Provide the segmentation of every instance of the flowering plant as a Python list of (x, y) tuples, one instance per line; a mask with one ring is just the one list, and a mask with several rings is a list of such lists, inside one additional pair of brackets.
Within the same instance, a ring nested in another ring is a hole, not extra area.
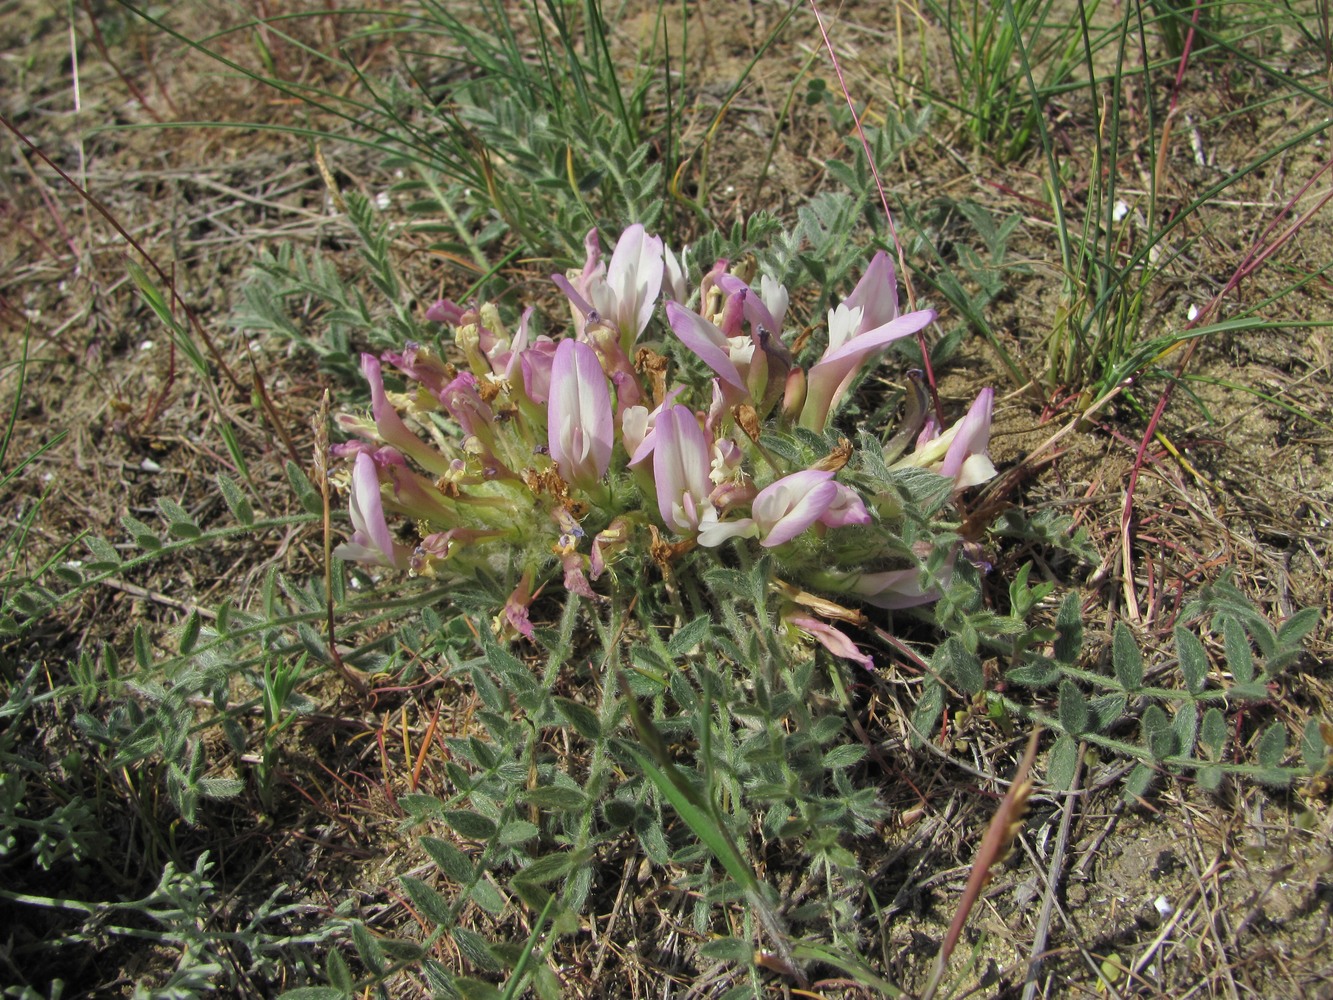
[[(985, 389), (960, 422), (945, 431), (928, 411), (920, 378), (910, 377), (907, 413), (898, 433), (854, 464), (852, 445), (825, 432), (857, 379), (897, 339), (917, 333), (936, 318), (931, 309), (900, 313), (893, 263), (877, 252), (853, 292), (828, 314), (827, 345), (808, 369), (797, 364), (798, 343), (784, 331), (789, 292), (766, 274), (755, 288), (720, 260), (690, 289), (680, 257), (637, 224), (623, 233), (607, 263), (595, 231), (587, 236), (584, 268), (552, 278), (571, 303), (572, 333), (559, 340), (537, 333), (532, 308), (510, 330), (493, 307), (438, 302), (426, 315), (452, 328), (457, 354), (449, 361), (420, 344), (361, 361), (371, 392), (370, 414), (338, 418), (349, 439), (332, 450), (346, 464), (339, 478), (349, 489), (353, 535), (334, 552), (340, 558), (423, 576), (466, 575), (504, 567), (515, 585), (495, 628), (532, 637), (530, 602), (555, 577), (569, 593), (595, 599), (635, 553), (645, 553), (668, 576), (691, 552), (733, 545), (773, 553), (773, 586), (784, 595), (781, 620), (789, 635), (814, 639), (837, 655), (871, 666), (871, 659), (827, 619), (856, 620), (856, 613), (815, 592), (891, 608), (925, 603), (937, 596), (922, 572), (924, 557), (892, 523), (903, 514), (900, 498), (864, 470), (928, 470), (954, 493), (995, 475), (986, 453), (994, 394)], [(676, 374), (705, 366), (712, 374), (705, 384), (670, 383), (674, 355)], [(405, 545), (389, 527), (390, 516), (412, 522), (417, 542)], [(381, 364), (391, 365), (406, 383), (406, 392), (386, 390)], [(660, 301), (666, 323), (650, 332)]]

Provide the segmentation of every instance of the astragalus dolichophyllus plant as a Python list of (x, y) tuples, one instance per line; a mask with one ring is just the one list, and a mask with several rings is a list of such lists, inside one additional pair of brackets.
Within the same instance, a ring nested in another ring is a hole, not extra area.
[[(361, 362), (371, 393), (371, 413), (339, 418), (350, 439), (332, 449), (345, 463), (353, 534), (334, 554), (393, 571), (427, 577), (509, 576), (513, 591), (493, 622), (498, 634), (533, 636), (530, 603), (556, 582), (570, 593), (594, 599), (616, 587), (617, 567), (652, 560), (668, 578), (692, 553), (748, 562), (769, 551), (782, 624), (792, 642), (815, 639), (838, 656), (872, 667), (873, 659), (834, 624), (849, 603), (899, 608), (929, 603), (953, 567), (956, 551), (916, 544), (900, 530), (904, 493), (886, 487), (898, 471), (925, 470), (950, 494), (994, 475), (987, 453), (993, 394), (984, 389), (965, 416), (946, 430), (929, 414), (920, 378), (911, 372), (905, 420), (885, 442), (863, 435), (860, 449), (831, 431), (853, 385), (898, 339), (919, 333), (936, 318), (932, 309), (901, 313), (893, 263), (876, 252), (852, 293), (829, 313), (822, 349), (805, 347), (814, 338), (787, 326), (789, 292), (765, 274), (755, 287), (722, 259), (691, 288), (680, 257), (638, 225), (623, 232), (607, 263), (596, 232), (589, 233), (583, 270), (552, 276), (571, 304), (570, 321), (558, 336), (539, 332), (532, 308), (511, 328), (493, 307), (436, 303), (427, 317), (452, 327), (456, 354), (446, 358), (416, 343)], [(386, 390), (385, 365), (406, 383), (404, 392)], [(407, 522), (416, 534), (409, 543), (396, 526)]]

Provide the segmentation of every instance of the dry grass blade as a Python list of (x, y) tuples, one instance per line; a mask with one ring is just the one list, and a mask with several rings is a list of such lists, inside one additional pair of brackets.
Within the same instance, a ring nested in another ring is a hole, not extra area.
[(1041, 729), (1034, 729), (1008, 790), (984, 834), (958, 906), (939, 951), (935, 967), (920, 1000), (931, 1000), (941, 984), (951, 956), (973, 907), (990, 878), (993, 867), (1002, 861), (1021, 826), (1032, 787), (1027, 775), (1035, 758)]

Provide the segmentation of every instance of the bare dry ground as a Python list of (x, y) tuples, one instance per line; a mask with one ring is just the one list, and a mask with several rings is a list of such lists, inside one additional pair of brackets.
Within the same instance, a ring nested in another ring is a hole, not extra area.
[[(185, 51), (114, 6), (74, 11), (35, 0), (0, 1), (0, 113), (40, 151), (6, 132), (0, 182), (0, 336), (5, 360), (31, 355), (8, 466), (63, 431), (67, 435), (9, 486), (1, 513), (7, 529), (47, 496), (20, 560), (29, 569), (83, 529), (118, 538), (123, 513), (147, 519), (164, 496), (206, 521), (224, 509), (212, 476), (234, 469), (217, 430), (224, 419), (235, 429), (270, 514), (296, 510), (282, 467), (293, 452), (308, 467), (312, 421), (326, 380), (310, 358), (228, 324), (246, 270), (260, 249), (291, 241), (352, 269), (348, 238), (306, 141), (280, 132), (164, 123), (197, 121), (306, 124), (308, 111)], [(1283, 793), (1235, 782), (1215, 796), (1167, 775), (1149, 802), (1122, 802), (1123, 761), (1093, 761), (1074, 796), (1036, 795), (1020, 846), (991, 884), (964, 937), (975, 961), (960, 995), (1019, 996), (1033, 950), (1048, 870), (1064, 865), (1045, 948), (1041, 995), (1329, 997), (1332, 992), (1333, 828), (1327, 783)], [(1333, 529), (1333, 394), (1327, 329), (1280, 329), (1212, 338), (1193, 356), (1137, 482), (1130, 552), (1123, 551), (1122, 511), (1145, 417), (1122, 398), (1014, 485), (1004, 501), (1077, 512), (1103, 558), (1081, 585), (1091, 629), (1127, 618), (1147, 651), (1168, 647), (1174, 617), (1193, 589), (1234, 566), (1236, 583), (1274, 616), (1333, 604), (1328, 558)], [(444, 772), (429, 758), (418, 781), (383, 735), (409, 731), (417, 745), (433, 713), (451, 735), (467, 731), (474, 696), (447, 683), (357, 696), (332, 683), (314, 692), (320, 709), (290, 746), (279, 805), (263, 816), (250, 796), (211, 805), (199, 826), (182, 824), (161, 792), (159, 769), (81, 773), (71, 705), (52, 701), (21, 735), (25, 753), (72, 787), (105, 780), (97, 822), (112, 845), (103, 859), (43, 871), (2, 869), (9, 890), (43, 897), (134, 898), (153, 885), (164, 863), (211, 851), (230, 908), (287, 883), (315, 920), (348, 899), (371, 926), (390, 932), (409, 922), (394, 879), (426, 861), (393, 799), (410, 788), (443, 786)], [(924, 981), (996, 798), (993, 777), (1009, 775), (1025, 737), (975, 717), (930, 753), (907, 748), (912, 682), (891, 672), (864, 690), (861, 722), (886, 764), (863, 772), (900, 816), (865, 850), (881, 912), (866, 951), (908, 989)], [(0, 655), (7, 681), (36, 663), (57, 686), (80, 651), (110, 642), (126, 654), (138, 623), (162, 643), (189, 609), (250, 602), (270, 565), (298, 578), (319, 571), (322, 539), (306, 529), (201, 549), (94, 593)], [(710, 996), (723, 971), (690, 964), (693, 904), (628, 841), (604, 859), (587, 926), (556, 952), (569, 997)], [(997, 168), (944, 126), (907, 152), (888, 185), (911, 202), (945, 193), (1025, 218), (1012, 246), (1011, 290), (992, 307), (1012, 350), (1038, 368), (1055, 309), (1057, 257), (1041, 167), (1033, 158)], [(817, 44), (805, 30), (787, 32), (761, 60), (713, 150), (710, 212), (725, 223), (760, 206), (785, 215), (827, 184), (823, 162), (844, 148), (823, 107), (798, 104), (779, 135), (771, 176), (758, 176), (788, 91)], [(1196, 239), (1144, 305), (1153, 322), (1173, 327), (1220, 286), (1327, 152), (1306, 146), (1230, 191), (1226, 204), (1198, 217)], [(79, 922), (55, 910), (3, 899), (0, 914), (0, 980), (42, 989), (58, 975), (76, 996), (129, 995), (134, 981), (172, 967), (174, 956), (113, 941), (45, 951)], [(970, 339), (940, 377), (952, 407), (985, 384), (1008, 386), (998, 408), (992, 456), (1011, 471), (1064, 424), (1057, 394), (1045, 411), (1013, 386), (984, 344)], [(767, 4), (699, 5), (698, 96), (684, 127), (703, 130), (777, 13)], [(1285, 104), (1231, 118), (1198, 149), (1187, 139), (1171, 146), (1172, 196), (1186, 201), (1259, 144), (1278, 141), (1312, 109)], [(128, 234), (163, 268), (216, 347), (211, 389), (191, 369), (127, 278)], [(909, 89), (883, 79), (884, 50), (898, 43), (893, 5), (846, 4), (837, 41), (852, 88), (876, 115)], [(1309, 718), (1333, 719), (1328, 617), (1257, 723), (1281, 719), (1296, 738)], [(1333, 252), (1333, 220), (1321, 213), (1238, 293), (1238, 304), (1259, 302), (1294, 275), (1318, 272)], [(1186, 79), (1181, 122), (1225, 116), (1261, 84), (1236, 67), (1203, 65)], [(1090, 172), (1091, 110), (1072, 97), (1049, 117), (1078, 178)], [(424, 300), (465, 288), (469, 277), (423, 256), (403, 235), (394, 246)], [(343, 186), (373, 195), (388, 182), (374, 154), (350, 146), (324, 149)], [(1331, 295), (1325, 274), (1282, 304), (1292, 318), (1329, 319)], [(247, 15), (189, 8), (187, 32), (198, 37)], [(269, 39), (272, 62), (289, 77), (315, 72), (290, 45)], [(348, 54), (368, 76), (394, 63), (380, 42)], [(258, 67), (253, 38), (241, 32), (218, 43), (238, 63)], [(336, 44), (336, 18), (299, 22), (313, 45)], [(777, 857), (770, 878), (799, 897), (803, 873)], [(826, 981), (817, 996), (868, 996), (853, 983)], [(996, 573), (1011, 573), (1033, 553), (998, 551)], [(641, 42), (628, 15), (617, 37), (627, 48)], [(2, 376), (6, 407), (17, 389), (13, 367)], [(1145, 386), (1139, 402), (1153, 406), (1162, 384)], [(250, 982), (252, 996), (289, 984)], [(794, 994), (774, 975), (773, 995)]]

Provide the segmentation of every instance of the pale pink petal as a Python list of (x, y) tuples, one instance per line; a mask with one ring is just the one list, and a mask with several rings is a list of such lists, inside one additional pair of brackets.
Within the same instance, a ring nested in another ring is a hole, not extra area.
[[(938, 471), (942, 475), (957, 480), (965, 462), (971, 456), (984, 454), (988, 446), (994, 395), (994, 390), (988, 387), (981, 391), (959, 426)], [(991, 475), (995, 474), (992, 466)], [(978, 471), (974, 465), (974, 473)]]
[(857, 492), (841, 484), (835, 483), (837, 492), (834, 500), (819, 518), (819, 522), (829, 527), (840, 527), (850, 525), (863, 525), (871, 523), (872, 518), (863, 501)]
[(806, 397), (800, 419), (800, 426), (822, 432), (830, 414), (852, 382), (872, 356), (897, 339), (916, 333), (935, 319), (935, 310), (921, 310), (898, 318), (886, 324), (857, 335), (840, 347), (829, 352), (808, 372)]
[(372, 414), (376, 429), (382, 441), (398, 449), (429, 471), (438, 475), (447, 470), (449, 459), (423, 441), (409, 429), (388, 399), (382, 378), (380, 361), (372, 354), (362, 353), (362, 372), (370, 386), (372, 402)]
[(548, 401), (548, 436), (550, 453), (565, 480), (585, 487), (601, 479), (609, 467), (614, 433), (609, 387), (595, 351), (587, 345), (574, 340), (564, 340), (558, 345), (552, 365), (550, 395)]
[(699, 509), (711, 506), (707, 499), (711, 486), (708, 480), (710, 458), (707, 440), (692, 411), (680, 404), (669, 408), (659, 416), (655, 424), (656, 442), (653, 451), (653, 468), (660, 513), (667, 526), (678, 533), (692, 533), (698, 528)]
[(367, 452), (359, 452), (356, 457), (352, 473), (349, 506), (354, 532), (351, 539), (337, 548), (334, 553), (340, 558), (379, 564), (391, 568), (406, 569), (410, 562), (411, 550), (395, 541), (385, 519), (376, 462)]
[(763, 547), (775, 547), (791, 540), (814, 524), (837, 497), (837, 484), (832, 482), (833, 472), (820, 470), (803, 470), (778, 480), (764, 489), (756, 496), (752, 505), (752, 515), (760, 527)]
[(834, 655), (858, 663), (867, 669), (874, 669), (874, 663), (870, 656), (861, 652), (848, 636), (835, 627), (818, 619), (808, 616), (792, 615), (783, 619), (789, 624), (793, 625), (812, 636)]
[(673, 331), (680, 340), (726, 383), (738, 392), (749, 396), (744, 379), (731, 360), (728, 341), (722, 331), (711, 322), (674, 302), (668, 302), (666, 308), (669, 323)]
[(898, 299), (895, 268), (888, 254), (881, 250), (876, 253), (853, 292), (842, 303), (851, 309), (861, 309), (861, 330), (870, 330), (889, 323), (898, 317)]

